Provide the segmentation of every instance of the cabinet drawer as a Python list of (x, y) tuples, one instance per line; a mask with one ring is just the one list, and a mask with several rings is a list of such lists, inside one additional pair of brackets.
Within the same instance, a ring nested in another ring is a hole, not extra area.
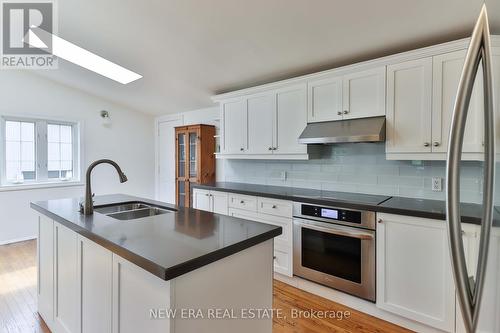
[(292, 267), (291, 252), (280, 247), (275, 246), (274, 253), (274, 271), (281, 274), (289, 276), (292, 276)]
[(287, 245), (291, 247), (292, 241), (292, 219), (288, 219), (286, 218), (266, 215), (253, 212), (236, 209), (229, 209), (229, 215), (235, 217), (249, 220), (257, 222), (269, 224), (278, 226), (282, 227), (282, 234), (275, 238), (275, 243), (278, 242), (281, 244)]
[(271, 199), (266, 198), (262, 198), (258, 197), (258, 212), (261, 213), (290, 218), (292, 218), (292, 203), (288, 201)]
[(257, 210), (257, 198), (253, 196), (249, 196), (236, 194), (230, 194), (229, 197), (229, 207), (256, 212)]

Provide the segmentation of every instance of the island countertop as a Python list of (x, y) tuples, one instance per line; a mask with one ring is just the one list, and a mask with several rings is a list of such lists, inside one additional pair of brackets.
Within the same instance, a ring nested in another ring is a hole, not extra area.
[(85, 216), (79, 212), (79, 198), (58, 199), (31, 203), (33, 209), (124, 258), (164, 280), (172, 279), (280, 235), (283, 231), (280, 227), (188, 208), (179, 207), (156, 201), (122, 194), (110, 195), (94, 197), (96, 207), (121, 203), (140, 202), (171, 210), (169, 213), (126, 221), (119, 220), (97, 212), (92, 215)]

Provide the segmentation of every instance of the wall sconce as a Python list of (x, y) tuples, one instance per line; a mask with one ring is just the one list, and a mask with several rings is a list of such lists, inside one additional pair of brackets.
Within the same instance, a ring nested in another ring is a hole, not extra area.
[(100, 115), (102, 119), (102, 122), (103, 126), (109, 127), (111, 124), (111, 119), (108, 111), (104, 110), (101, 110)]

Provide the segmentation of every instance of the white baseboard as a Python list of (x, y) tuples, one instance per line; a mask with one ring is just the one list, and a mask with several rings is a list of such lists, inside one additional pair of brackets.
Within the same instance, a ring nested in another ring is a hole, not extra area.
[(31, 236), (14, 239), (0, 241), (0, 245), (5, 245), (20, 242), (35, 239), (38, 237), (35, 235)]
[(356, 310), (414, 331), (424, 333), (444, 333), (442, 331), (414, 321), (388, 312), (377, 307), (376, 304), (342, 292), (301, 278), (296, 276), (290, 277), (275, 273), (274, 276), (275, 279), (297, 288), (330, 300)]

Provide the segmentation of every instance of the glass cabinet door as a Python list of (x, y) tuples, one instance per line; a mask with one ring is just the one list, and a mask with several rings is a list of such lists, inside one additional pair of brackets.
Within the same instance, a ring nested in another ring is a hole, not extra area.
[(178, 147), (178, 177), (185, 177), (186, 159), (186, 134), (184, 133), (179, 133), (178, 136), (178, 143), (177, 141)]
[(178, 190), (177, 205), (181, 207), (183, 207), (185, 206), (186, 198), (186, 186), (185, 181), (178, 181), (177, 184)]
[(195, 132), (190, 132), (189, 135), (189, 177), (192, 178), (196, 178), (197, 176), (197, 133)]

